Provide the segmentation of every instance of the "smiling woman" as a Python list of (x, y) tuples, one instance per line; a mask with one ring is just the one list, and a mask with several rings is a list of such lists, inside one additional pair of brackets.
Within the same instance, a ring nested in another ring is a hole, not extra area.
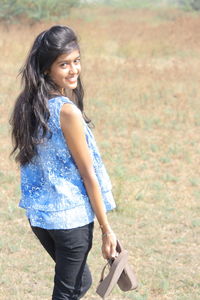
[(51, 78), (57, 85), (63, 89), (64, 88), (75, 89), (77, 86), (77, 81), (81, 71), (80, 56), (79, 50), (74, 50), (72, 53), (68, 54), (63, 54), (59, 56), (51, 66), (49, 72), (47, 70), (47, 72)]
[[(87, 291), (91, 284), (91, 275), (86, 262), (88, 254), (92, 246), (93, 228), (94, 217), (96, 216), (102, 231), (102, 253), (105, 259), (116, 256), (116, 238), (108, 222), (106, 212), (115, 208), (115, 204), (111, 190), (111, 184), (92, 133), (88, 125), (90, 121), (84, 113), (83, 100), (83, 90), (80, 77), (81, 70), (80, 51), (76, 36), (71, 28), (64, 26), (53, 26), (52, 28), (39, 34), (32, 47), (24, 67), (21, 72), (24, 87), (15, 104), (11, 120), (14, 148), (12, 154), (17, 151), (16, 160), (21, 166), (21, 198), (19, 206), (25, 209), (31, 228), (43, 246), (55, 262), (55, 272), (54, 287), (52, 300), (65, 299), (80, 299)], [(66, 97), (70, 91), (72, 98)]]

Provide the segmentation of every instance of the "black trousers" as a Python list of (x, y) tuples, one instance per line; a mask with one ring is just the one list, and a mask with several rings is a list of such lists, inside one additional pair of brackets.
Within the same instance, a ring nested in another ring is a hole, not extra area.
[(90, 271), (86, 262), (88, 254), (92, 246), (93, 230), (94, 224), (93, 222), (89, 224), (81, 227), (72, 229), (60, 230), (49, 230), (31, 226), (32, 230), (46, 250), (55, 262), (55, 268), (54, 287), (53, 291), (52, 300), (79, 300), (85, 294), (92, 284), (92, 280)]

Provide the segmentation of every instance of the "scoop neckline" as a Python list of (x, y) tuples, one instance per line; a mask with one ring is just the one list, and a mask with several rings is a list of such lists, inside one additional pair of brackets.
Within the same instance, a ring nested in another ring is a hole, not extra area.
[(56, 98), (60, 97), (64, 97), (61, 95), (57, 95), (53, 96), (52, 94), (52, 98), (51, 96), (48, 100), (49, 101)]
[(47, 100), (49, 101), (57, 99), (55, 98), (59, 98), (63, 99), (63, 98), (73, 103), (68, 97), (64, 96), (60, 95), (62, 96), (58, 95), (54, 95), (56, 96), (49, 99)]

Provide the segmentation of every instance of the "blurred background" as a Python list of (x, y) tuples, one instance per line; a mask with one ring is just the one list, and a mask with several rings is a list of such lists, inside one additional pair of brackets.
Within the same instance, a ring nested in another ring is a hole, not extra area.
[[(19, 169), (9, 155), (11, 149), (10, 128), (8, 122), (15, 100), (20, 90), (20, 79), (17, 75), (36, 36), (42, 31), (55, 24), (61, 24), (71, 26), (79, 36), (82, 60), (82, 75), (85, 91), (85, 111), (95, 124), (94, 134), (113, 184), (113, 193), (118, 206), (115, 212), (109, 213), (109, 219), (118, 237), (129, 252), (129, 260), (138, 277), (139, 287), (137, 291), (123, 293), (116, 287), (107, 300), (121, 300), (125, 299), (142, 300), (200, 300), (199, 264), (200, 250), (200, 173), (199, 169), (200, 157), (199, 137), (200, 119), (200, 0), (167, 1), (157, 0), (114, 0), (96, 1), (40, 0), (36, 1), (24, 0), (0, 0), (0, 185), (0, 300), (45, 300), (51, 297), (54, 264), (41, 247), (30, 230), (23, 210), (18, 208), (20, 195), (19, 176)], [(93, 276), (93, 286), (84, 299), (100, 299), (94, 292), (100, 277), (100, 272), (105, 262), (101, 256), (101, 234), (96, 224), (94, 239), (94, 245), (89, 258), (89, 262)]]

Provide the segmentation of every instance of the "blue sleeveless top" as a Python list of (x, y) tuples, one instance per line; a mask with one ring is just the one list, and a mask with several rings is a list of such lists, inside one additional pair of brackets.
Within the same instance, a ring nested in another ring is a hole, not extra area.
[[(82, 179), (78, 169), (66, 143), (60, 124), (60, 112), (63, 104), (68, 103), (76, 105), (66, 97), (56, 97), (49, 100), (48, 104), (50, 113), (48, 124), (51, 134), (47, 136), (41, 144), (37, 145), (37, 155), (33, 158), (31, 162), (21, 167), (21, 198), (19, 206), (25, 209), (28, 218), (30, 219), (31, 225), (47, 229), (68, 229), (86, 225), (94, 220), (94, 213)], [(83, 123), (86, 139), (92, 159), (94, 168), (100, 188), (104, 205), (105, 211), (109, 211), (116, 207), (111, 190), (111, 183), (102, 160), (93, 135), (83, 118)]]

